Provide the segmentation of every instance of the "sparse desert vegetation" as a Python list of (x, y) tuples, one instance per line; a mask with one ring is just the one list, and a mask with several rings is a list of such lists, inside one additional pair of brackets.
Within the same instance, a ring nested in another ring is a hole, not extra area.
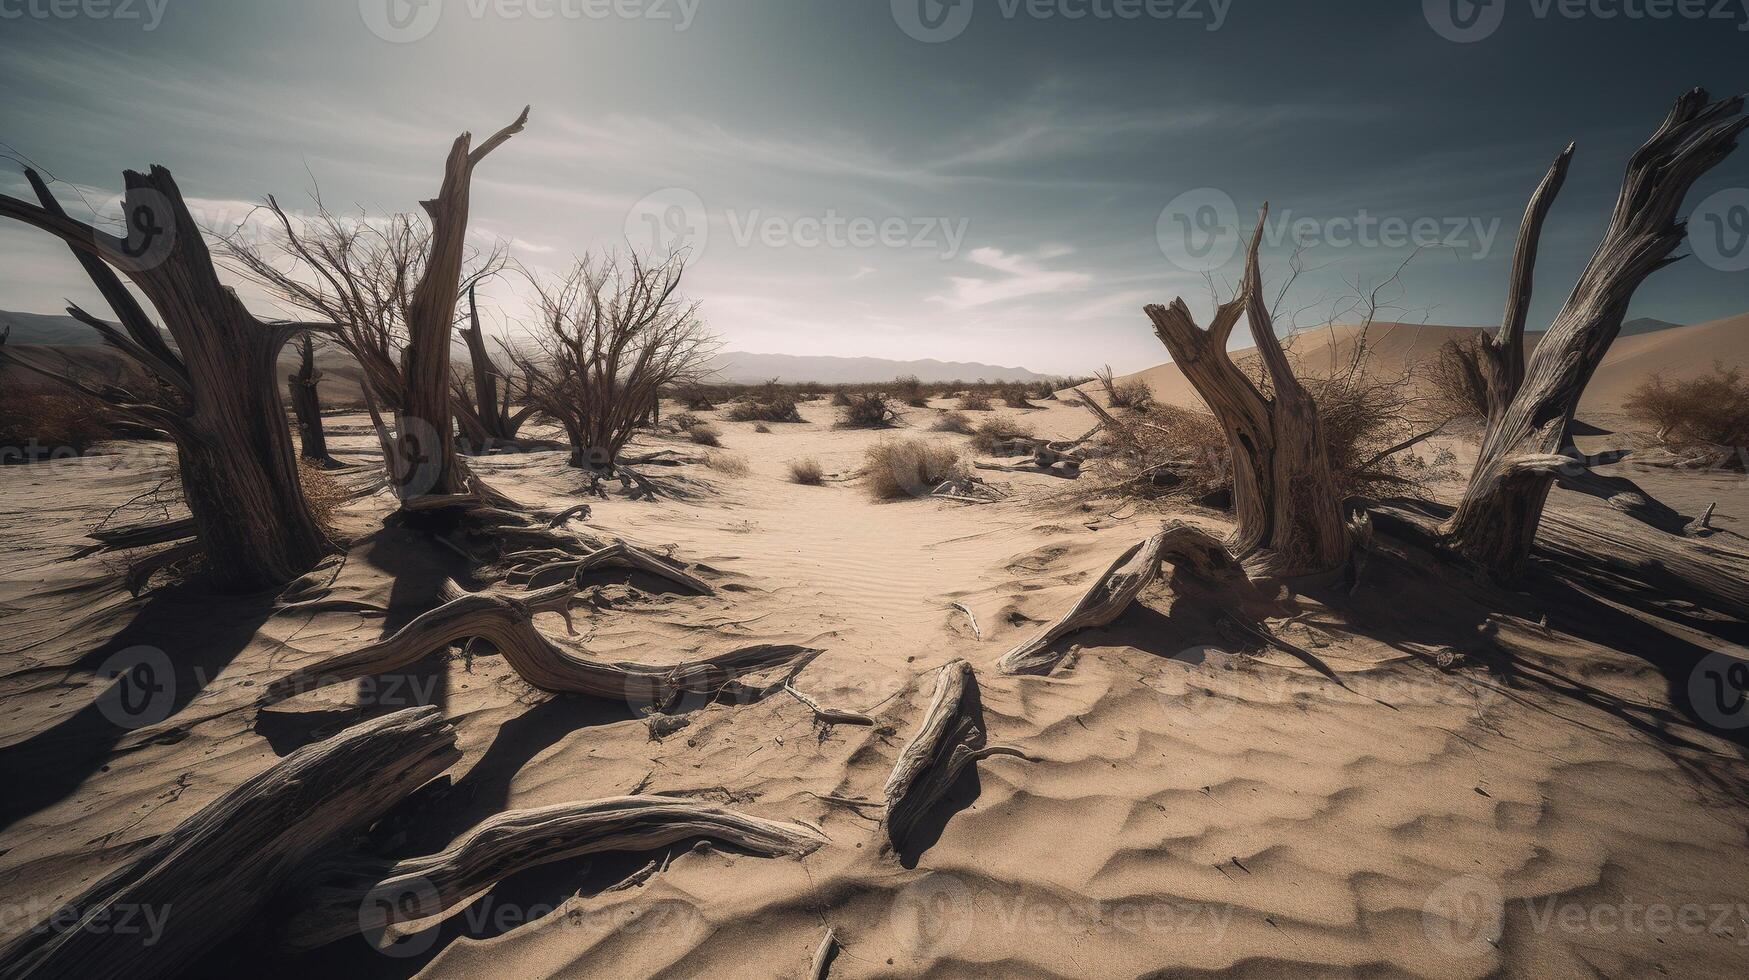
[(875, 500), (890, 501), (925, 496), (946, 480), (962, 475), (964, 471), (959, 452), (942, 441), (914, 438), (884, 438), (866, 451), (862, 470), (867, 491)]
[[(233, 3), (221, 18), (172, 13), (150, 43), (96, 17), (13, 17), (0, 56), (7, 115), (0, 310), (0, 455), (0, 540), (0, 978), (241, 976), (522, 977), (1748, 976), (1749, 800), (1749, 314), (1736, 315), (1743, 101), (1685, 87), (1740, 52), (1728, 26), (1514, 17), (1471, 34), (1442, 3), (1377, 12), (1264, 3), (1209, 28), (978, 5), (705, 9), (598, 18), (451, 14), (428, 41), (439, 5), (364, 3), (360, 19)], [(1309, 50), (1367, 51), (1307, 66)]]

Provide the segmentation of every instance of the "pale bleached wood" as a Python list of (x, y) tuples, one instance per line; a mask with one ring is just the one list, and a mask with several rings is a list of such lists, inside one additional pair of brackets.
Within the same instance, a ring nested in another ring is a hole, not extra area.
[(914, 828), (934, 805), (944, 798), (963, 771), (980, 759), (1000, 755), (1029, 758), (1017, 748), (987, 745), (979, 688), (972, 666), (963, 659), (954, 659), (938, 670), (932, 699), (916, 734), (904, 747), (884, 788), (885, 804), (883, 822), (891, 846), (901, 848)]
[(1051, 648), (1061, 638), (1080, 631), (1105, 626), (1117, 619), (1156, 577), (1163, 561), (1169, 560), (1205, 576), (1224, 575), (1242, 577), (1242, 572), (1219, 541), (1207, 532), (1179, 521), (1170, 521), (1153, 536), (1121, 553), (1066, 613), (1027, 640), (1005, 654), (997, 661), (999, 671), (1009, 674), (1044, 674), (1054, 668), (1066, 654)]

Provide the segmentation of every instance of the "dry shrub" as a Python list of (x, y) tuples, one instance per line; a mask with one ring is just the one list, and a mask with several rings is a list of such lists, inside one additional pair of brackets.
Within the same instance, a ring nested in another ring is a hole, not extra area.
[(335, 537), (334, 514), (348, 499), (348, 493), (315, 463), (300, 456), (298, 462), (299, 479), (304, 496), (317, 527), (330, 537)]
[(829, 402), (830, 406), (835, 407), (847, 407), (850, 403), (850, 395), (846, 389), (841, 386), (834, 389)]
[(104, 422), (103, 407), (85, 396), (54, 392), (22, 392), (9, 385), (10, 390), (0, 401), (0, 462), (10, 463), (57, 458), (81, 454), (93, 444), (115, 436)]
[(1479, 335), (1474, 338), (1450, 338), (1442, 345), (1427, 372), (1427, 385), (1433, 410), (1443, 417), (1458, 419), (1486, 418), (1488, 413), (1487, 388), (1481, 365), (1482, 353), (1479, 345), (1482, 339)]
[(700, 445), (713, 447), (720, 446), (720, 431), (716, 427), (706, 423), (699, 423), (688, 428), (687, 433), (692, 443)]
[(958, 402), (958, 408), (963, 411), (993, 411), (992, 403), (986, 394), (980, 391), (969, 391), (960, 395)]
[(1031, 409), (1035, 408), (1028, 399), (1028, 389), (1023, 385), (1017, 383), (1003, 385), (999, 390), (1001, 398), (1005, 406), (1018, 409)]
[(754, 433), (768, 434), (772, 431), (767, 424), (761, 422), (754, 425)]
[(677, 431), (687, 431), (703, 422), (695, 415), (688, 413), (681, 413), (671, 417), (671, 422)]
[(791, 482), (803, 485), (813, 486), (822, 485), (824, 476), (823, 468), (817, 459), (810, 458), (792, 461), (789, 465), (789, 474)]
[(795, 397), (787, 392), (774, 391), (767, 401), (759, 401), (750, 397), (731, 406), (724, 415), (729, 421), (742, 422), (756, 422), (798, 423), (803, 421)]
[(727, 476), (739, 478), (747, 476), (750, 471), (750, 465), (745, 457), (733, 453), (712, 453), (706, 460), (706, 465), (710, 468)]
[(932, 431), (947, 432), (970, 435), (975, 431), (974, 424), (970, 418), (961, 411), (949, 411), (940, 416), (931, 427)]
[(914, 375), (908, 375), (897, 378), (894, 383), (894, 395), (907, 406), (920, 408), (927, 407), (928, 403), (927, 393), (920, 379)]
[(1665, 445), (1681, 447), (1713, 446), (1734, 448), (1749, 445), (1749, 381), (1745, 381), (1740, 370), (1715, 363), (1712, 374), (1681, 381), (1669, 381), (1657, 373), (1635, 390), (1622, 406), (1629, 417), (1653, 429), (1655, 438)]
[(1096, 379), (1106, 393), (1108, 404), (1115, 409), (1146, 410), (1153, 402), (1151, 389), (1139, 379), (1115, 381), (1112, 368), (1108, 365), (1101, 371), (1096, 373)]
[(840, 425), (847, 428), (884, 428), (894, 426), (899, 418), (898, 414), (880, 393), (870, 392), (849, 396), (849, 404), (841, 409)]
[(710, 411), (715, 409), (714, 397), (708, 389), (702, 386), (695, 385), (681, 389), (676, 398), (691, 411)]
[[(1231, 465), (1225, 433), (1212, 413), (1154, 404), (1117, 419), (1117, 426), (1104, 429), (1093, 467), (1107, 487), (1142, 496), (1179, 496), (1225, 505), (1232, 488)], [(1375, 380), (1363, 371), (1330, 379), (1308, 378), (1301, 381), (1316, 401), (1323, 426), (1333, 480), (1340, 496), (1417, 490), (1429, 463), (1413, 453), (1381, 454), (1422, 431), (1410, 414), (1411, 400), (1404, 382)]]
[(865, 458), (864, 473), (869, 494), (877, 500), (894, 500), (927, 495), (942, 482), (963, 475), (964, 471), (958, 450), (941, 442), (918, 439), (884, 439), (868, 449)]
[(1029, 425), (1017, 420), (997, 416), (985, 420), (978, 425), (973, 436), (973, 447), (981, 453), (992, 453), (996, 451), (998, 444), (1018, 438), (1035, 438), (1035, 430)]

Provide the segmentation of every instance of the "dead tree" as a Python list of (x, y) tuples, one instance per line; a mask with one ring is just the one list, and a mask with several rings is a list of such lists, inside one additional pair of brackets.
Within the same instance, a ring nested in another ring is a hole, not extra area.
[(267, 204), (279, 222), (272, 253), (234, 236), (226, 239), (227, 253), (239, 270), (291, 305), (333, 323), (337, 340), (359, 359), (369, 391), (393, 411), (395, 427), (385, 467), (402, 502), (427, 496), (458, 496), (469, 490), (470, 477), (456, 456), (452, 424), (450, 347), (460, 291), (503, 267), (503, 254), (497, 250), (470, 263), (466, 240), (472, 171), (488, 154), (523, 129), (529, 113), (526, 107), (517, 120), (474, 148), (467, 132), (453, 142), (437, 198), (421, 202), (429, 223), (399, 214), (382, 223), (346, 219), (328, 211), (318, 197), (316, 218), (296, 223), (271, 196)]
[[(1265, 204), (1248, 250), (1244, 278), (1238, 295), (1218, 308), (1208, 329), (1199, 328), (1182, 298), (1168, 306), (1148, 305), (1145, 310), (1163, 344), (1222, 425), (1232, 460), (1233, 498), (1237, 526), (1229, 544), (1234, 556), (1265, 575), (1325, 572), (1344, 564), (1351, 553), (1351, 534), (1343, 519), (1316, 400), (1296, 378), (1274, 328), (1261, 283), (1258, 253), (1269, 207)], [(1227, 351), (1228, 338), (1242, 314), (1247, 318), (1270, 389), (1267, 394), (1234, 364)]]
[(698, 318), (698, 304), (684, 301), (677, 294), (685, 268), (679, 255), (653, 265), (634, 254), (622, 258), (612, 254), (598, 259), (584, 258), (560, 282), (537, 285), (541, 315), (540, 357), (519, 357), (520, 366), (531, 380), (533, 402), (564, 428), (572, 450), (571, 465), (609, 474), (615, 472), (622, 451), (662, 390), (696, 382), (717, 343)]
[[(480, 322), (474, 284), (470, 283), (467, 289), (469, 313), (468, 324), (460, 331), (469, 351), (470, 359), (468, 376), (452, 379), (452, 401), (464, 452), (481, 453), (493, 447), (516, 444), (521, 427), (537, 409), (529, 399), (529, 379), (521, 373), (520, 407), (516, 407), (519, 393), (516, 378), (506, 374), (489, 354)], [(509, 357), (506, 345), (507, 358), (514, 366), (515, 360)]]
[(301, 347), (301, 362), (299, 370), (287, 376), (288, 390), (292, 407), (298, 426), (303, 458), (324, 463), (332, 461), (326, 446), (325, 435), (317, 387), (324, 373), (314, 366), (313, 337), (306, 332)]
[(1551, 486), (1561, 472), (1584, 465), (1568, 452), (1570, 425), (1587, 383), (1617, 336), (1633, 294), (1648, 275), (1675, 260), (1669, 256), (1683, 240), (1686, 226), (1675, 217), (1693, 183), (1728, 155), (1749, 119), (1741, 116), (1742, 97), (1709, 103), (1706, 91), (1697, 88), (1679, 98), (1661, 126), (1631, 159), (1606, 234), (1555, 320), (1524, 366), (1523, 329), (1542, 217), (1560, 183), (1571, 147), (1558, 158), (1527, 210), (1514, 263), (1506, 318), (1499, 333), (1487, 343), (1490, 416), (1478, 461), (1456, 512), (1442, 528), (1447, 548), (1500, 578), (1514, 576), (1529, 555)]
[[(122, 421), (164, 433), (177, 445), (181, 487), (207, 567), (225, 588), (248, 591), (284, 584), (313, 566), (330, 547), (302, 493), (290, 431), (278, 392), (278, 355), (299, 325), (261, 322), (248, 312), (233, 290), (221, 284), (201, 233), (169, 171), (155, 166), (147, 173), (125, 172), (124, 237), (118, 237), (67, 216), (37, 174), (26, 171), (40, 205), (0, 195), (0, 215), (44, 230), (67, 243), (121, 322), (120, 330), (75, 306), (68, 311), (153, 376), (159, 392), (130, 392), (112, 384), (97, 388), (6, 354), (2, 355), (102, 402)], [(127, 276), (154, 307), (175, 343), (171, 345), (122, 283), (116, 270)]]

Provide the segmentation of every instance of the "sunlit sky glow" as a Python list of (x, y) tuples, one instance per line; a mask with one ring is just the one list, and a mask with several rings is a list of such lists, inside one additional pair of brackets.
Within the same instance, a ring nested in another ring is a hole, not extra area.
[[(1203, 314), (1211, 292), (1202, 272), (1173, 264), (1159, 242), (1161, 211), (1186, 192), (1217, 188), (1248, 221), (1262, 201), (1315, 233), (1288, 307), (1309, 326), (1350, 287), (1387, 278), (1414, 246), (1346, 231), (1371, 221), (1456, 231), (1459, 247), (1422, 250), (1393, 294), (1409, 319), (1460, 325), (1497, 322), (1518, 216), (1534, 183), (1566, 141), (1580, 145), (1571, 176), (1546, 232), (1532, 324), (1551, 317), (1601, 231), (1626, 159), (1682, 89), (1702, 84), (1718, 95), (1749, 90), (1749, 21), (1538, 16), (1532, 0), (1504, 0), (1505, 22), (1487, 39), (1457, 44), (1436, 32), (1420, 2), (1229, 2), (1193, 2), (1171, 17), (1109, 18), (1111, 0), (1042, 4), (1090, 16), (1038, 18), (1007, 0), (969, 0), (971, 19), (953, 39), (929, 44), (908, 35), (888, 1), (620, 0), (618, 6), (574, 0), (435, 0), (403, 12), (437, 19), (416, 41), (379, 37), (386, 1), (132, 0), (133, 16), (34, 17), (49, 0), (0, 0), (0, 143), (52, 176), (70, 210), (115, 198), (123, 169), (166, 164), (210, 227), (232, 227), (269, 193), (297, 211), (317, 185), (330, 205), (408, 211), (435, 191), (448, 141), (465, 129), (483, 138), (532, 103), (530, 125), (478, 169), (472, 212), (476, 240), (505, 239), (524, 266), (555, 273), (579, 252), (670, 243), (677, 229), (694, 234), (688, 288), (729, 348), (765, 352), (975, 360), (1068, 375), (1109, 363), (1128, 371), (1166, 359), (1139, 308), (1182, 295)], [(40, 232), (0, 225), (0, 309), (59, 313), (65, 298), (103, 308), (68, 252)], [(1631, 313), (1693, 323), (1749, 310), (1749, 276), (1690, 259), (1656, 275)], [(1698, 185), (1689, 205), (1749, 182), (1749, 154), (1741, 151)], [(525, 315), (513, 281), (487, 297), (500, 318)], [(0, 162), (0, 192), (29, 197), (17, 160)], [(1285, 274), (1291, 234), (1265, 249), (1270, 278)], [(243, 295), (264, 316), (282, 315), (256, 290)], [(1236, 259), (1212, 272), (1222, 289), (1238, 276)]]

